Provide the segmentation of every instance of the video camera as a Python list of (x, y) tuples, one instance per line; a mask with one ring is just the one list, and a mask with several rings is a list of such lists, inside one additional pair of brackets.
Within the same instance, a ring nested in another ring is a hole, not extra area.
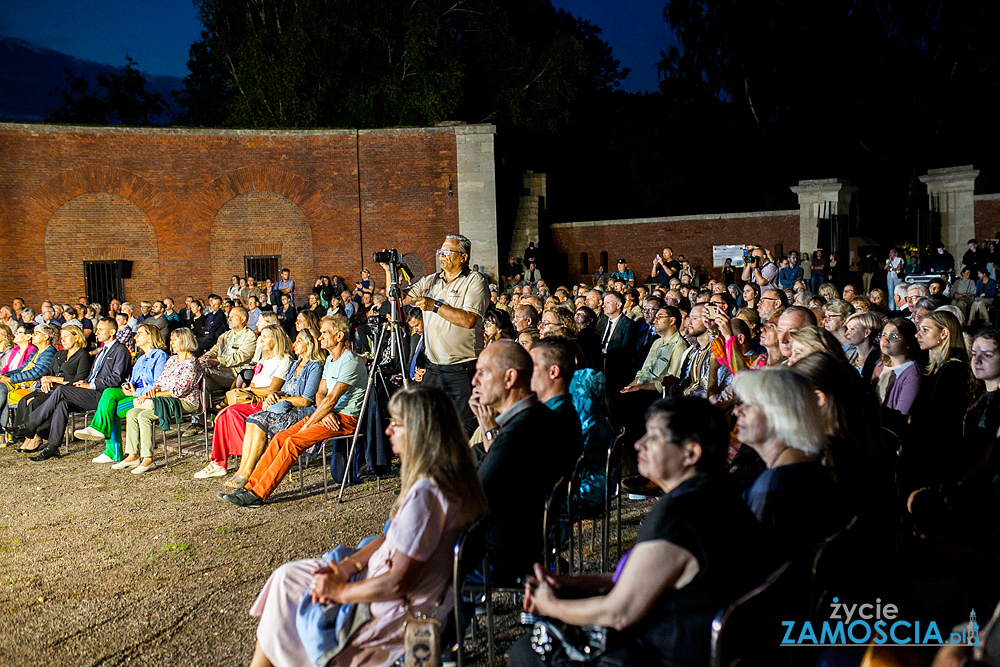
[(383, 263), (388, 264), (400, 264), (404, 261), (400, 252), (395, 249), (387, 249), (389, 250), (378, 251), (374, 252), (372, 258), (373, 258), (373, 262), (381, 264)]
[(403, 255), (396, 249), (385, 249), (381, 251), (374, 252), (372, 257), (374, 263), (394, 265), (398, 268), (400, 277), (406, 281), (413, 281), (413, 275), (410, 269), (403, 261)]

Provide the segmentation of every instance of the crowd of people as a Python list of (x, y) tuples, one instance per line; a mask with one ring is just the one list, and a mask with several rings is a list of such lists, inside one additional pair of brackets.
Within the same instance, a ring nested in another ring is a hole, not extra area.
[[(387, 532), (368, 543), (284, 566), (272, 574), (251, 612), (261, 617), (253, 665), (391, 664), (403, 654), (404, 623), (414, 609), (447, 622), (451, 548), (465, 527), (487, 520), (486, 555), (494, 583), (524, 582), (526, 610), (570, 625), (611, 627), (619, 640), (592, 664), (707, 664), (712, 617), (783, 562), (809, 555), (821, 541), (848, 525), (875, 560), (900, 558), (902, 537), (989, 560), (1000, 554), (1000, 453), (995, 446), (1000, 430), (1000, 331), (993, 327), (996, 289), (991, 258), (972, 241), (959, 266), (942, 246), (924, 264), (891, 251), (883, 263), (866, 256), (855, 265), (819, 250), (776, 258), (765, 248), (748, 244), (742, 268), (727, 261), (716, 277), (699, 275), (669, 246), (654, 255), (649, 274), (637, 276), (622, 257), (611, 275), (602, 266), (588, 283), (549, 285), (536, 247), (510, 260), (496, 284), (470, 263), (472, 243), (461, 235), (448, 235), (437, 252), (440, 270), (404, 285), (397, 305), (407, 329), (394, 380), (400, 386), (388, 401), (386, 434), (402, 464), (402, 486)], [(74, 305), (43, 302), (37, 315), (18, 298), (0, 314), (0, 402), (7, 439), (37, 462), (58, 456), (69, 411), (95, 410), (93, 420), (74, 435), (106, 444), (94, 462), (141, 474), (153, 469), (153, 423), (165, 416), (196, 415), (184, 434), (199, 432), (203, 382), (221, 395), (213, 411), (212, 458), (195, 479), (226, 478), (219, 499), (247, 509), (264, 505), (299, 455), (315, 443), (356, 431), (370, 374), (383, 359), (365, 359), (394, 304), (366, 270), (350, 289), (342, 278), (321, 276), (304, 298), (286, 269), (277, 281), (235, 276), (225, 296), (149, 302)], [(635, 498), (658, 498), (614, 575), (557, 576), (541, 567), (543, 503), (559, 478), (574, 474), (585, 513), (602, 507), (609, 482), (603, 475), (608, 450), (619, 431), (624, 450), (622, 489)], [(347, 626), (317, 627), (309, 606), (343, 605)], [(536, 665), (545, 662), (527, 635), (511, 651), (509, 665)], [(992, 607), (1000, 590), (986, 585), (974, 593)], [(395, 278), (384, 264), (385, 286)]]

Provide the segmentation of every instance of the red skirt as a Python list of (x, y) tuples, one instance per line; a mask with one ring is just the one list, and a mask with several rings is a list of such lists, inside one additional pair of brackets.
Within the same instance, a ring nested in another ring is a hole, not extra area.
[(242, 456), (242, 447), (246, 426), (247, 417), (262, 410), (260, 404), (256, 405), (247, 403), (225, 407), (216, 417), (213, 435), (212, 460), (221, 466), (225, 467), (229, 456)]

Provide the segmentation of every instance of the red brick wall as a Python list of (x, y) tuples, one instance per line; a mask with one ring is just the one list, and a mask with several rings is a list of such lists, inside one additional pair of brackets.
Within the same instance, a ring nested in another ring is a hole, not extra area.
[(709, 276), (720, 277), (721, 271), (712, 268), (712, 246), (750, 243), (762, 245), (773, 250), (780, 244), (784, 252), (797, 248), (799, 240), (799, 215), (776, 211), (774, 215), (759, 215), (743, 217), (701, 216), (695, 219), (671, 218), (645, 222), (633, 221), (617, 221), (606, 223), (589, 223), (585, 226), (570, 226), (554, 225), (551, 231), (556, 252), (568, 254), (569, 279), (590, 281), (591, 276), (581, 274), (581, 253), (587, 252), (589, 273), (595, 272), (600, 264), (601, 251), (608, 252), (609, 272), (614, 272), (617, 258), (624, 257), (640, 281), (649, 275), (653, 257), (669, 245), (676, 255), (683, 254), (693, 267), (703, 267)]
[[(975, 201), (974, 206), (975, 230), (975, 235), (977, 239), (989, 238), (998, 238), (997, 232), (1000, 231), (1000, 199), (981, 199)], [(959, 254), (965, 251), (963, 247)]]
[(370, 264), (371, 250), (391, 245), (415, 254), (432, 268), (434, 251), (444, 234), (459, 231), (457, 197), (448, 196), (449, 182), (457, 183), (456, 139), (452, 129), (301, 132), (141, 130), (0, 124), (0, 302), (22, 295), (34, 306), (44, 299), (69, 300), (81, 295), (84, 259), (132, 259), (133, 279), (126, 281), (127, 296), (131, 301), (225, 290), (231, 274), (243, 274), (243, 254), (280, 254), (301, 288), (310, 288), (317, 274), (343, 274), (351, 283), (362, 266)]

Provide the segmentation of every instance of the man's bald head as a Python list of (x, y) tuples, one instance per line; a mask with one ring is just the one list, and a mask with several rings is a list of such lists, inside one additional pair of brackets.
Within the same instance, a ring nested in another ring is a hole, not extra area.
[(505, 374), (509, 370), (516, 371), (517, 376), (512, 386), (526, 389), (530, 387), (530, 380), (533, 369), (533, 362), (530, 355), (520, 344), (512, 340), (497, 340), (484, 350), (481, 356), (489, 354), (488, 361), (494, 365), (498, 373)]

